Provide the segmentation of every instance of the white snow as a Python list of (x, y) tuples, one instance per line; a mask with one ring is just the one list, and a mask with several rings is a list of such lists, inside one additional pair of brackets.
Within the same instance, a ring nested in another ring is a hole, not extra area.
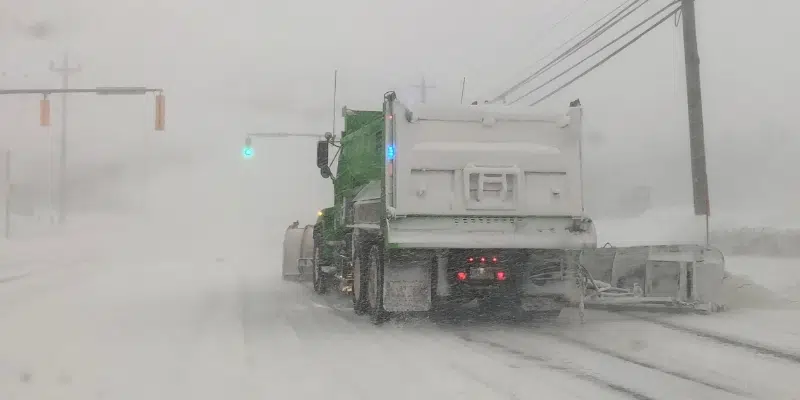
[[(426, 320), (395, 321), (377, 328), (352, 312), (349, 298), (315, 296), (308, 285), (280, 281), (280, 240), (269, 241), (270, 234), (246, 231), (254, 203), (228, 201), (213, 192), (227, 192), (234, 198), (239, 188), (209, 167), (209, 172), (187, 178), (167, 177), (151, 182), (151, 191), (166, 194), (164, 201), (151, 204), (147, 214), (137, 217), (74, 215), (67, 226), (47, 236), (4, 241), (0, 274), (23, 270), (27, 275), (0, 283), (0, 399), (238, 399), (450, 399), (627, 399), (633, 397), (652, 399), (731, 399), (753, 397), (790, 400), (797, 392), (793, 377), (800, 374), (799, 364), (715, 342), (648, 322), (605, 312), (588, 311), (586, 324), (577, 323), (574, 310), (565, 310), (557, 325), (518, 326), (496, 323), (435, 324)], [(736, 310), (711, 316), (660, 316), (671, 322), (799, 354), (800, 312), (787, 301), (799, 279), (792, 261), (731, 257), (727, 259), (734, 276), (725, 281), (729, 296), (738, 300)], [(280, 234), (293, 217), (276, 227)]]
[[(258, 264), (206, 261), (202, 262), (103, 262), (56, 275), (40, 273), (0, 288), (0, 317), (4, 323), (0, 335), (0, 398), (33, 399), (141, 399), (145, 398), (244, 399), (385, 398), (389, 399), (462, 398), (466, 399), (525, 398), (534, 393), (556, 399), (593, 399), (603, 389), (514, 356), (475, 347), (446, 332), (421, 330), (399, 326), (374, 327), (348, 310), (336, 310), (323, 299), (311, 297), (307, 286), (279, 281), (278, 272)], [(626, 398), (609, 392), (605, 398)]]
[[(693, 244), (705, 244), (706, 225), (705, 216), (696, 216), (691, 205), (663, 207), (651, 208), (636, 218), (606, 219), (595, 220), (599, 244), (610, 243), (615, 246), (635, 246), (674, 243)], [(712, 210), (712, 214), (709, 220), (709, 230), (718, 230), (771, 227), (777, 229), (790, 229), (800, 227), (800, 222), (792, 218), (790, 213), (773, 210), (758, 212), (751, 211), (745, 212), (734, 210)]]
[(701, 216), (695, 216), (691, 208), (680, 207), (650, 209), (640, 216), (635, 218), (602, 220), (596, 220), (595, 224), (597, 232), (597, 243), (601, 246), (607, 243), (617, 247), (654, 245), (665, 244), (705, 244), (705, 218)]
[[(792, 377), (800, 373), (799, 365), (730, 347), (645, 322), (593, 310), (584, 326), (575, 322), (573, 310), (566, 310), (557, 325), (524, 327), (499, 324), (440, 326), (424, 321), (394, 322), (380, 328), (353, 314), (347, 298), (313, 296), (309, 286), (281, 281), (278, 262), (271, 267), (256, 253), (230, 254), (231, 243), (200, 252), (183, 253), (191, 243), (200, 244), (204, 236), (191, 237), (173, 247), (155, 247), (169, 232), (144, 240), (144, 223), (103, 222), (99, 216), (61, 239), (52, 238), (19, 246), (16, 257), (47, 261), (49, 267), (38, 268), (25, 278), (0, 284), (0, 398), (33, 399), (140, 399), (144, 398), (247, 399), (379, 398), (394, 399), (501, 399), (516, 398), (581, 399), (646, 397), (656, 399), (694, 398), (727, 399), (754, 397), (789, 400), (795, 391)], [(718, 330), (741, 339), (756, 338), (773, 346), (800, 352), (792, 338), (798, 335), (797, 315), (784, 310), (762, 310), (749, 314), (734, 312), (702, 317), (671, 317), (676, 323)], [(264, 254), (277, 254), (274, 248), (265, 248)], [(137, 256), (137, 249), (150, 250)], [(33, 252), (35, 246), (48, 251)]]
[(752, 283), (742, 282), (742, 285), (757, 285), (765, 288), (779, 297), (800, 305), (800, 259), (794, 258), (777, 258), (737, 256), (726, 258), (726, 271), (739, 276), (747, 278)]

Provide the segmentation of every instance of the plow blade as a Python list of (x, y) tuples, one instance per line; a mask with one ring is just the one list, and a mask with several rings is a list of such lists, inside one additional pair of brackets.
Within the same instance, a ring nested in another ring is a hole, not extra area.
[(311, 281), (313, 272), (313, 225), (307, 225), (301, 228), (296, 222), (287, 228), (285, 233), (283, 245), (283, 260), (282, 275), (284, 280), (305, 281)]
[(715, 312), (724, 309), (722, 294), (725, 265), (723, 254), (716, 248), (697, 245), (664, 245), (660, 246), (608, 247), (581, 251), (578, 268), (579, 282), (583, 292), (582, 307), (632, 311), (638, 310), (680, 312)]

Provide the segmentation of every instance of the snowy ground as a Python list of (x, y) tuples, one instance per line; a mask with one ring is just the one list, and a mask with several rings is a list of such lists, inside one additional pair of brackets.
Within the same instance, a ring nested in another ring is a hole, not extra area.
[(189, 243), (158, 247), (165, 237), (154, 235), (149, 242), (142, 239), (144, 228), (98, 218), (77, 219), (72, 229), (27, 243), (3, 244), (8, 256), (0, 268), (8, 276), (24, 274), (0, 283), (0, 399), (318, 399), (458, 399), (720, 399), (757, 398), (774, 400), (800, 398), (795, 380), (800, 374), (800, 312), (788, 299), (800, 278), (790, 261), (732, 258), (727, 261), (734, 273), (777, 271), (774, 278), (761, 274), (751, 280), (738, 275), (728, 281), (732, 295), (740, 297), (740, 304), (728, 313), (712, 316), (658, 316), (591, 311), (585, 324), (578, 323), (574, 309), (564, 311), (556, 324), (521, 326), (496, 321), (442, 322), (427, 320), (394, 321), (380, 328), (353, 314), (347, 299), (335, 295), (315, 296), (307, 285), (280, 281), (278, 264), (270, 265), (254, 254), (232, 252), (232, 245), (188, 253)]

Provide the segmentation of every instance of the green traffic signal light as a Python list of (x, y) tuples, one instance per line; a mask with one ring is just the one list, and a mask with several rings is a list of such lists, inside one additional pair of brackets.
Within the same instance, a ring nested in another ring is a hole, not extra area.
[(245, 140), (245, 145), (243, 148), (242, 152), (242, 156), (246, 159), (252, 158), (254, 154), (254, 152), (251, 144), (252, 142), (250, 137), (248, 135)]

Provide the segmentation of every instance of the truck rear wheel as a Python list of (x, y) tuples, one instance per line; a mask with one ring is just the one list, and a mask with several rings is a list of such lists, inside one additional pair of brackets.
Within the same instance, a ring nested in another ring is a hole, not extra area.
[(384, 254), (382, 249), (377, 245), (372, 245), (369, 250), (368, 265), (368, 296), (370, 319), (373, 324), (380, 325), (388, 320), (389, 314), (385, 311), (383, 303), (384, 261)]
[(321, 269), (321, 249), (318, 244), (318, 240), (315, 240), (314, 247), (312, 273), (313, 288), (316, 293), (321, 294), (325, 294), (327, 291), (326, 279)]
[(353, 243), (353, 289), (352, 293), (353, 299), (353, 305), (355, 314), (360, 315), (365, 314), (369, 309), (369, 305), (367, 299), (367, 274), (365, 266), (367, 265), (367, 260), (364, 260), (364, 250), (362, 246), (357, 243)]

